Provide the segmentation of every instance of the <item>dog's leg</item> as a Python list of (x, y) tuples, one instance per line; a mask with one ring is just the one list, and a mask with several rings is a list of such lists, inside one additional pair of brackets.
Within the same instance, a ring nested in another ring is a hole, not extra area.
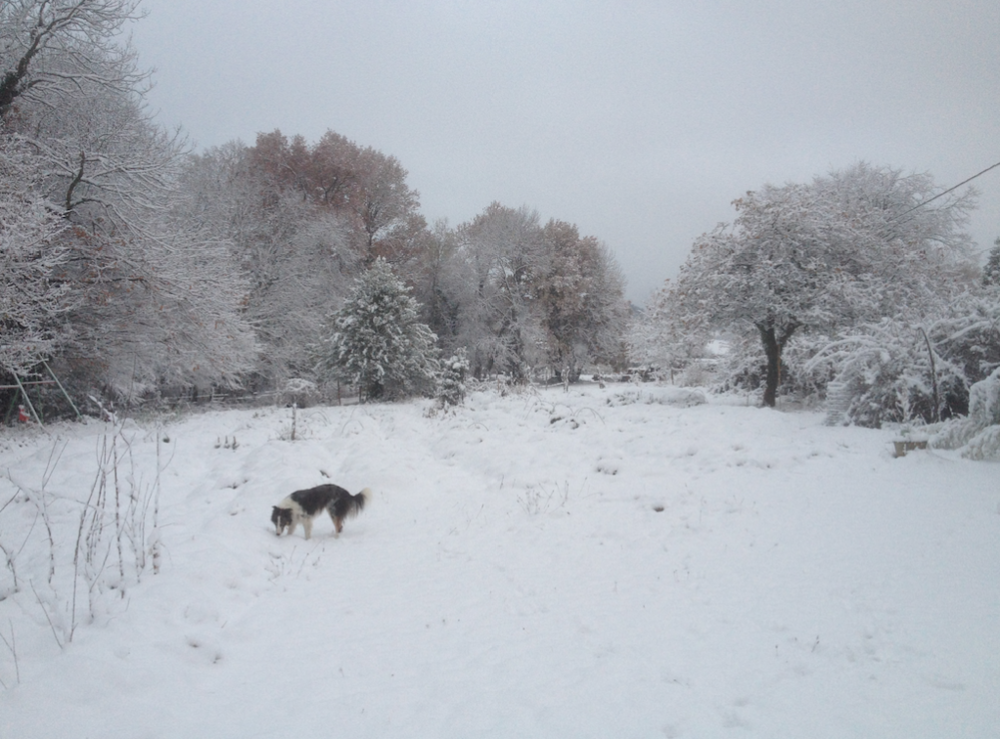
[(339, 518), (334, 518), (335, 530), (335, 536), (339, 537), (343, 527), (343, 519)]
[(311, 517), (305, 516), (302, 523), (303, 523), (305, 539), (308, 540), (311, 538), (312, 521)]

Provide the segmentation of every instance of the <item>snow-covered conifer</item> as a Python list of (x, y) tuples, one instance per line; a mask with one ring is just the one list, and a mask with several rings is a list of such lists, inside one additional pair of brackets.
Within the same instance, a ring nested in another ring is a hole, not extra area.
[(443, 405), (458, 405), (463, 402), (466, 391), (465, 381), (470, 367), (465, 348), (459, 348), (450, 358), (442, 362), (438, 385), (437, 396)]
[(427, 326), (419, 321), (419, 306), (406, 287), (383, 259), (379, 258), (366, 273), (356, 280), (354, 289), (342, 308), (333, 315), (333, 333), (322, 345), (318, 371), (328, 376), (357, 386), (362, 401), (396, 399), (429, 392), (433, 389), (438, 369), (436, 337)]

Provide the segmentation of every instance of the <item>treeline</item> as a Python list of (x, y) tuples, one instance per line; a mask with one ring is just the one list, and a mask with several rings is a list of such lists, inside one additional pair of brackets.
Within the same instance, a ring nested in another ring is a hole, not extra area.
[[(444, 353), (465, 348), (477, 377), (501, 372), (520, 379), (536, 373), (577, 375), (584, 363), (620, 361), (627, 313), (621, 272), (607, 248), (560, 220), (542, 224), (534, 211), (493, 204), (467, 224), (427, 224), (399, 160), (330, 131), (314, 143), (276, 131), (259, 135), (253, 146), (235, 142), (195, 155), (180, 134), (167, 133), (154, 122), (143, 98), (149, 79), (122, 32), (139, 14), (139, 0), (16, 0), (0, 5), (0, 384), (58, 377), (72, 397), (131, 403), (222, 388), (237, 392), (280, 391), (291, 378), (321, 381), (315, 352), (331, 330), (331, 320), (361, 275), (381, 258), (407, 286)], [(0, 396), (6, 412), (20, 392), (8, 389)], [(61, 396), (49, 385), (35, 392), (53, 402)]]
[[(0, 4), (0, 385), (58, 377), (73, 398), (126, 404), (215, 391), (259, 393), (366, 377), (365, 397), (394, 397), (426, 386), (439, 358), (480, 378), (501, 374), (516, 381), (539, 377), (575, 380), (585, 366), (645, 363), (672, 381), (711, 381), (722, 390), (740, 390), (774, 406), (782, 395), (828, 407), (832, 421), (870, 425), (961, 416), (974, 410), (978, 382), (1000, 382), (1000, 244), (983, 269), (965, 227), (975, 197), (942, 189), (927, 175), (862, 164), (800, 183), (763, 187), (736, 200), (734, 221), (698, 238), (681, 272), (649, 303), (641, 321), (631, 322), (622, 273), (607, 247), (568, 222), (541, 219), (532, 209), (493, 203), (465, 224), (427, 223), (399, 160), (330, 131), (315, 142), (274, 131), (198, 153), (154, 123), (142, 97), (149, 80), (122, 32), (138, 15), (139, 0), (13, 0)], [(365, 353), (359, 335), (383, 341), (412, 373), (372, 361), (361, 369), (346, 357)], [(406, 318), (406, 333), (386, 334), (380, 312)], [(19, 389), (0, 389), (1, 413), (16, 407)], [(32, 391), (55, 402), (62, 396), (52, 384)], [(369, 314), (364, 332), (344, 306)], [(415, 341), (421, 356), (398, 354)]]
[(259, 135), (253, 147), (236, 142), (190, 158), (185, 169), (186, 189), (219, 239), (230, 244), (249, 287), (245, 313), (261, 346), (261, 364), (254, 370), (261, 386), (279, 386), (289, 378), (315, 375), (316, 347), (330, 334), (330, 316), (341, 306), (358, 278), (380, 258), (408, 285), (419, 305), (423, 322), (436, 334), (439, 349), (446, 353), (466, 349), (476, 378), (500, 372), (518, 380), (539, 372), (577, 377), (584, 364), (622, 362), (628, 314), (622, 274), (611, 252), (593, 237), (581, 236), (575, 225), (553, 219), (543, 225), (535, 211), (492, 203), (473, 219), (454, 228), (441, 221), (429, 227), (420, 213), (418, 193), (406, 184), (406, 171), (397, 160), (329, 131), (315, 144), (277, 131)]

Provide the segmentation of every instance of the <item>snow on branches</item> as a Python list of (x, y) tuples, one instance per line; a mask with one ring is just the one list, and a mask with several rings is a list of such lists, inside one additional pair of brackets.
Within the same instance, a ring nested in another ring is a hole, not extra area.
[(333, 315), (333, 334), (322, 344), (317, 369), (320, 374), (357, 386), (363, 401), (400, 399), (417, 394), (427, 394), (434, 389), (438, 368), (436, 337), (427, 326), (419, 321), (418, 304), (409, 294), (409, 290), (383, 259), (379, 258), (356, 282), (355, 287), (342, 308)]
[(937, 191), (929, 174), (903, 175), (899, 170), (862, 164), (815, 179), (809, 184), (768, 185), (735, 201), (738, 214), (735, 221), (699, 238), (670, 293), (671, 321), (692, 322), (694, 316), (715, 329), (757, 333), (767, 358), (764, 403), (773, 407), (781, 378), (782, 356), (787, 343), (799, 333), (831, 333), (888, 316), (912, 316), (916, 322), (934, 298), (965, 287), (974, 270), (970, 240), (963, 230), (974, 197), (969, 193), (923, 206)]
[(57, 239), (65, 224), (37, 189), (39, 177), (31, 159), (30, 150), (16, 137), (4, 136), (0, 138), (0, 372), (24, 375), (50, 355), (54, 346), (59, 324), (59, 317), (67, 307), (66, 285), (55, 278), (55, 270), (65, 264), (66, 252)]

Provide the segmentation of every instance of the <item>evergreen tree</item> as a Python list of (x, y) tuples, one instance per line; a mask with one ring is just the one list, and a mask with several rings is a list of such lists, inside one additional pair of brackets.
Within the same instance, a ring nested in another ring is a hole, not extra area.
[(466, 391), (465, 381), (470, 368), (465, 348), (458, 348), (456, 352), (447, 360), (442, 363), (437, 392), (437, 396), (443, 406), (458, 405), (463, 402)]
[(333, 317), (333, 333), (324, 344), (318, 369), (321, 374), (357, 386), (362, 401), (398, 399), (433, 390), (438, 369), (436, 337), (418, 318), (418, 303), (384, 260), (379, 257), (368, 271), (357, 280), (353, 291), (343, 306)]

